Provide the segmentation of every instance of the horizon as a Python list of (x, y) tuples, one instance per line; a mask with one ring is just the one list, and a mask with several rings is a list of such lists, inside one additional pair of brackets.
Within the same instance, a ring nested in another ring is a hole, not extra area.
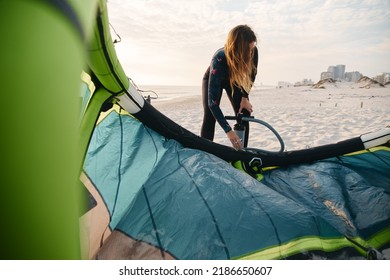
[(146, 1), (140, 0), (125, 1), (121, 0), (108, 0), (108, 10), (113, 40), (121, 38), (121, 42), (114, 45), (120, 62), (126, 73), (137, 84), (193, 86), (200, 85), (205, 71), (215, 51), (224, 45), (227, 34), (231, 28), (238, 24), (247, 24), (252, 27), (258, 38), (259, 59), (258, 74), (255, 85), (277, 85), (280, 80), (293, 83), (308, 79), (319, 82), (321, 73), (327, 70), (328, 66), (340, 64), (346, 65), (346, 72), (358, 71), (371, 78), (389, 70), (390, 52), (390, 1), (382, 0), (350, 1), (308, 1), (297, 0), (288, 2), (282, 1), (244, 0), (239, 2), (231, 0), (189, 0), (184, 2), (176, 0), (167, 1), (161, 0)]
[[(160, 87), (158, 88), (165, 87), (169, 88), (172, 87), (197, 87), (201, 89), (202, 85), (190, 85), (170, 84), (138, 84), (137, 87)], [(332, 78), (326, 78), (324, 79), (318, 79), (318, 81), (313, 81), (312, 80), (313, 84), (300, 84), (296, 85), (293, 83), (290, 84), (291, 87), (296, 87), (311, 86), (316, 84), (322, 81), (326, 81)], [(270, 85), (254, 83), (254, 88), (256, 89), (263, 87), (263, 88), (272, 87), (276, 87), (281, 86), (277, 84), (275, 85), (268, 84)], [(356, 84), (359, 83), (360, 79), (357, 81), (335, 80), (334, 79), (334, 83)], [(371, 77), (370, 77), (363, 75), (361, 78), (368, 78), (377, 82), (376, 80)], [(388, 83), (383, 85), (386, 87), (389, 82)], [(287, 81), (278, 81), (281, 82), (289, 82)], [(300, 82), (298, 81), (299, 82), (294, 82), (296, 83)]]

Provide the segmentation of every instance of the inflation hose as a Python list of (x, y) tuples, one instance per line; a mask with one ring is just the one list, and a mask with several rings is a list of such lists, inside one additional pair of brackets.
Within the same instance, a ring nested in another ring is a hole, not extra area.
[(283, 140), (279, 134), (271, 125), (266, 122), (262, 120), (257, 119), (252, 116), (245, 116), (241, 114), (236, 115), (238, 116), (226, 116), (225, 118), (228, 120), (235, 120), (239, 123), (243, 122), (241, 121), (248, 122), (254, 122), (262, 125), (269, 129), (276, 137), (279, 141), (280, 147), (279, 151), (275, 152), (276, 151), (269, 151), (256, 148), (250, 148), (246, 147), (241, 150), (247, 151), (264, 152), (270, 153), (274, 153), (278, 154), (284, 152), (285, 148), (285, 145)]

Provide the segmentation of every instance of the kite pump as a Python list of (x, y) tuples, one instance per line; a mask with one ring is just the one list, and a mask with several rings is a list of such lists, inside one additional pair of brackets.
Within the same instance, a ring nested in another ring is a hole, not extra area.
[[(248, 115), (241, 113), (240, 113), (236, 116), (226, 116), (225, 118), (228, 120), (236, 120), (236, 123), (233, 128), (235, 132), (240, 139), (242, 143), (245, 143), (246, 127), (246, 123), (251, 122), (257, 123), (262, 125), (266, 127), (270, 130), (271, 130), (278, 140), (280, 145), (280, 147), (279, 151), (274, 153), (280, 153), (284, 152), (285, 148), (285, 145), (283, 140), (279, 134), (271, 125), (266, 122), (262, 120), (257, 119), (253, 116)], [(248, 151), (252, 150), (253, 151), (264, 151), (256, 148), (252, 148), (244, 147), (243, 150)]]

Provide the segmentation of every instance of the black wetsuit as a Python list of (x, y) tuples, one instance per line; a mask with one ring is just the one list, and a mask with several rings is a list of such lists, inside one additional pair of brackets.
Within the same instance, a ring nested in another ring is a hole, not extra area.
[[(248, 93), (235, 86), (234, 87), (234, 95), (230, 85), (229, 78), (229, 69), (227, 63), (226, 56), (223, 48), (221, 48), (213, 55), (210, 66), (207, 69), (203, 77), (202, 90), (202, 95), (204, 112), (203, 121), (201, 129), (201, 136), (212, 141), (214, 138), (216, 120), (226, 133), (232, 129), (228, 122), (226, 120), (220, 108), (220, 103), (222, 96), (223, 89), (225, 89), (236, 116), (239, 110), (242, 97), (248, 97)], [(254, 63), (257, 71), (258, 59), (258, 51), (255, 46), (254, 53)], [(249, 131), (249, 125), (247, 122), (246, 127), (246, 132), (244, 145), (246, 148), (247, 144)], [(252, 80), (254, 83), (256, 72), (252, 76)]]

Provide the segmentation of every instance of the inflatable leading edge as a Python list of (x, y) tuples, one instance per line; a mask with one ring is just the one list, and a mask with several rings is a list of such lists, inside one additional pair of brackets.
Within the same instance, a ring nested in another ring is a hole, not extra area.
[(80, 214), (79, 175), (81, 164), (79, 145), (79, 114), (80, 74), (87, 62), (87, 54), (85, 45), (95, 18), (97, 1), (48, 1), (6, 0), (0, 2), (0, 32), (2, 39), (0, 50), (2, 94), (4, 98), (1, 112), (2, 124), (2, 136), (0, 141), (2, 148), (2, 163), (1, 203), (2, 223), (1, 238), (4, 242), (0, 251), (1, 259), (80, 259), (78, 218)]

